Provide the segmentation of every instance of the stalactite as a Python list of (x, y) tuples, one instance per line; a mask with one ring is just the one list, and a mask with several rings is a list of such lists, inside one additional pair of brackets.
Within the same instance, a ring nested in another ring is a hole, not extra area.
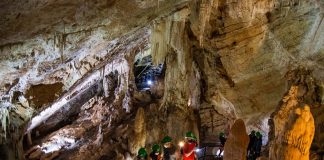
[(7, 129), (10, 124), (10, 122), (9, 111), (11, 107), (9, 109), (9, 106), (4, 104), (5, 103), (0, 103), (0, 118), (1, 122), (2, 130), (4, 133), (0, 135), (2, 136), (0, 138), (4, 137), (5, 140), (7, 136)]
[(162, 63), (163, 63), (164, 60), (168, 52), (168, 46), (170, 34), (170, 27), (171, 23), (165, 20), (160, 20), (162, 21), (156, 22), (153, 25), (151, 42), (152, 44), (152, 60), (155, 66), (156, 65)]
[(177, 51), (179, 52), (184, 51), (184, 48), (188, 47), (184, 45), (183, 40), (183, 39), (178, 37), (183, 37), (185, 27), (185, 23), (188, 18), (189, 13), (189, 9), (185, 8), (175, 13), (174, 15), (157, 20), (153, 25), (152, 30), (151, 42), (152, 46), (152, 60), (154, 65), (162, 64), (164, 61), (168, 53), (171, 52), (172, 48)]
[(54, 35), (53, 47), (55, 51), (56, 47), (58, 50), (59, 56), (60, 54), (60, 59), (61, 63), (64, 63), (64, 53), (66, 40), (67, 34), (58, 32), (57, 31)]
[(61, 58), (60, 56), (61, 60), (61, 63), (64, 63), (64, 52), (65, 48), (66, 38), (67, 35), (64, 33), (62, 35), (62, 42), (61, 43), (63, 44), (60, 44), (60, 50)]
[(215, 4), (215, 0), (202, 0), (201, 4), (200, 9), (199, 15), (201, 23), (200, 27), (199, 40), (200, 47), (203, 47), (205, 32), (206, 27), (207, 23), (209, 23), (210, 18), (212, 10), (212, 9), (218, 5), (218, 1), (217, 0)]

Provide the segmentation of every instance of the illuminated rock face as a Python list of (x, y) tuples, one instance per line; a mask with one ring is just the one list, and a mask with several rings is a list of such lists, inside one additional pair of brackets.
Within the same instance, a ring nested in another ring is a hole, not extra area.
[(292, 86), (289, 91), (287, 95), (283, 99), (282, 104), (279, 109), (276, 113), (273, 118), (274, 132), (274, 138), (270, 145), (270, 151), (269, 155), (270, 160), (289, 160), (294, 159), (307, 160), (309, 159), (310, 147), (312, 143), (314, 137), (315, 131), (315, 125), (313, 116), (308, 105), (304, 105), (303, 107), (299, 107), (299, 103), (297, 97), (300, 90), (298, 86)]
[(231, 130), (227, 140), (225, 144), (224, 151), (224, 160), (246, 160), (247, 153), (247, 149), (249, 142), (249, 137), (247, 133), (246, 134), (246, 129), (244, 121), (241, 119), (237, 119), (239, 120), (236, 120), (231, 128)]
[(298, 108), (294, 110), (296, 112), (292, 112), (291, 117), (286, 125), (287, 130), (280, 132), (282, 136), (278, 135), (280, 138), (276, 139), (275, 143), (273, 147), (270, 151), (270, 160), (292, 160), (290, 159), (309, 160), (310, 151), (310, 147), (312, 143), (314, 137), (315, 129), (314, 120), (309, 106), (306, 105), (302, 108)]
[(289, 129), (286, 133), (285, 142), (288, 144), (287, 151), (286, 159), (293, 159), (308, 160), (309, 158), (310, 148), (314, 137), (315, 129), (314, 120), (309, 106), (306, 105), (302, 108), (297, 108), (295, 111), (297, 118), (293, 123), (290, 123), (291, 129)]

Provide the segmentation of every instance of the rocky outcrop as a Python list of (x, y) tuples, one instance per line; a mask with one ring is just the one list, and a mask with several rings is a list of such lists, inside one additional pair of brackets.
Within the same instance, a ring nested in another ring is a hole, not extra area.
[[(204, 83), (206, 87), (203, 94), (204, 99), (215, 106), (218, 112), (227, 117), (232, 117), (230, 113), (233, 104), (235, 115), (244, 119), (249, 130), (254, 129), (260, 130), (266, 135), (269, 128), (267, 124), (267, 120), (275, 109), (287, 89), (287, 83), (288, 77), (285, 77), (286, 73), (296, 69), (301, 66), (307, 68), (313, 72), (313, 78), (319, 86), (323, 83), (323, 65), (319, 62), (323, 54), (323, 36), (320, 32), (323, 25), (322, 21), (323, 17), (323, 4), (318, 2), (310, 1), (292, 1), (288, 0), (280, 1), (253, 1), (255, 0), (241, 1), (203, 0), (198, 3), (193, 2), (195, 7), (191, 14), (191, 27), (193, 33), (199, 42), (198, 48), (203, 48), (203, 50), (198, 51), (194, 56), (202, 75)], [(227, 103), (220, 103), (220, 96), (225, 98)], [(218, 130), (208, 134), (217, 135)], [(218, 125), (217, 121), (214, 121), (214, 126)]]
[(243, 120), (241, 119), (237, 119), (231, 128), (230, 133), (226, 141), (224, 149), (224, 160), (245, 160), (247, 156), (247, 149), (249, 142), (249, 137), (246, 132), (246, 128)]
[[(270, 134), (271, 138), (269, 158), (272, 159), (289, 159), (293, 158), (298, 159), (309, 159), (310, 149), (312, 142), (314, 146), (318, 146), (319, 134), (317, 133), (318, 138), (313, 140), (315, 132), (315, 122), (320, 121), (320, 117), (313, 118), (312, 112), (317, 113), (311, 110), (318, 110), (320, 99), (316, 91), (317, 86), (308, 70), (301, 68), (288, 73), (289, 83), (291, 86), (288, 92), (280, 104), (276, 112), (273, 113), (272, 118), (270, 122), (271, 126), (271, 130)], [(310, 104), (310, 106), (304, 104)]]
[(310, 149), (314, 136), (315, 129), (314, 120), (309, 106), (306, 105), (302, 108), (295, 108), (294, 112), (290, 113), (289, 119), (281, 119), (285, 124), (283, 130), (279, 130), (275, 136), (276, 138), (273, 143), (270, 149), (270, 160), (284, 160), (293, 159), (308, 160), (310, 156)]

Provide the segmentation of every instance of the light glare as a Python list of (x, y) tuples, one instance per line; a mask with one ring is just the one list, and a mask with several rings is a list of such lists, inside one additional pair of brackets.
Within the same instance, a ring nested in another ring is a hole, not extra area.
[(152, 81), (150, 80), (148, 80), (147, 83), (148, 85), (152, 85)]
[(184, 142), (182, 141), (180, 141), (179, 144), (180, 147), (183, 147), (184, 146)]

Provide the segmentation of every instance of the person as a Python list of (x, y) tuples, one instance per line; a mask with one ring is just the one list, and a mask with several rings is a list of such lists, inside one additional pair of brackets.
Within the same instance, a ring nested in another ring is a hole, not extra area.
[(163, 158), (161, 159), (166, 160), (176, 160), (176, 149), (174, 145), (172, 143), (172, 138), (168, 136), (165, 136), (162, 140), (161, 142), (163, 146), (163, 152), (162, 156)]
[(256, 136), (255, 151), (255, 156), (256, 158), (261, 156), (261, 152), (262, 142), (262, 134), (260, 132), (256, 132)]
[(150, 160), (161, 160), (162, 159), (161, 155), (161, 151), (160, 153), (161, 149), (160, 146), (158, 144), (154, 144), (152, 147), (152, 152), (150, 154)]
[(186, 133), (185, 139), (185, 143), (182, 149), (180, 150), (182, 150), (183, 160), (195, 160), (196, 158), (195, 148), (197, 145), (197, 139), (193, 133), (189, 131), (189, 132)]
[(138, 151), (137, 159), (140, 160), (147, 160), (147, 153), (145, 149), (146, 148), (140, 148)]
[(220, 144), (221, 142), (221, 147), (219, 148), (220, 150), (219, 154), (216, 156), (221, 157), (223, 151), (224, 151), (223, 147), (224, 148), (226, 140), (226, 136), (225, 136), (224, 132), (220, 132), (219, 136)]
[(247, 150), (249, 151), (247, 151), (248, 155), (247, 153), (248, 158), (246, 159), (251, 160), (255, 159), (255, 152), (254, 147), (255, 149), (254, 145), (255, 147), (256, 137), (255, 132), (253, 129), (249, 135), (250, 140), (248, 146)]

